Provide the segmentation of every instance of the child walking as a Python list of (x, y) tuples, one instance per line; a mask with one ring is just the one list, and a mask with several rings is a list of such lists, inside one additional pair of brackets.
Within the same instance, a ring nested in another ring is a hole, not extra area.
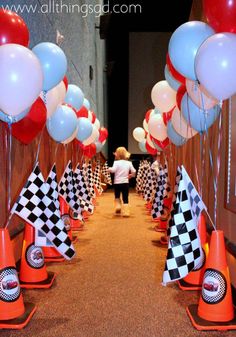
[(123, 208), (123, 216), (128, 218), (130, 214), (129, 203), (129, 179), (135, 176), (136, 171), (132, 164), (128, 159), (130, 158), (130, 154), (125, 147), (118, 147), (115, 152), (115, 160), (112, 167), (109, 168), (109, 172), (114, 173), (114, 182), (115, 204), (115, 213), (121, 213), (121, 201), (120, 197), (122, 194)]

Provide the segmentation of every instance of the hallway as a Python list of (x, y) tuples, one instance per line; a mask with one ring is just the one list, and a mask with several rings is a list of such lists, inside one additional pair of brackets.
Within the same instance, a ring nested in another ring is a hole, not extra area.
[[(0, 330), (0, 337), (30, 336), (45, 337), (136, 337), (173, 336), (177, 337), (184, 336), (189, 337), (202, 335), (215, 337), (220, 336), (221, 332), (199, 332), (193, 328), (185, 310), (186, 305), (198, 302), (197, 292), (181, 292), (175, 283), (163, 288), (161, 284), (162, 274), (165, 262), (166, 248), (159, 246), (158, 241), (160, 234), (151, 229), (154, 226), (146, 212), (143, 199), (134, 193), (130, 193), (131, 217), (127, 218), (113, 215), (113, 192), (109, 190), (97, 199), (97, 205), (95, 213), (86, 224), (84, 231), (78, 233), (79, 240), (76, 244), (77, 256), (72, 261), (59, 264), (49, 264), (47, 269), (58, 273), (56, 281), (51, 290), (31, 290), (23, 291), (24, 300), (36, 303), (38, 308), (32, 320), (24, 330), (18, 331)], [(222, 334), (227, 337), (231, 337), (235, 333), (231, 331)]]

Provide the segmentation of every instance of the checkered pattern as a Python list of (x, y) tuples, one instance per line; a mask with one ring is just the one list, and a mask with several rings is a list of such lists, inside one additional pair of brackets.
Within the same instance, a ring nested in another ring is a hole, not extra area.
[(108, 163), (106, 162), (105, 162), (102, 168), (101, 172), (104, 178), (104, 182), (108, 184), (108, 185), (112, 185), (112, 182), (111, 175), (108, 169), (109, 169)]
[[(202, 265), (204, 257), (201, 246), (199, 235), (197, 229), (197, 225), (196, 218), (193, 213), (191, 208), (190, 197), (188, 193), (186, 181), (183, 177), (180, 180), (174, 209), (173, 224), (170, 229), (170, 235), (168, 245), (168, 249), (164, 273), (163, 274), (163, 284), (181, 279), (188, 275), (188, 273)], [(182, 168), (182, 174), (183, 172), (183, 166)]]
[(79, 214), (81, 214), (82, 211), (80, 206), (80, 202), (78, 197), (76, 193), (76, 189), (74, 183), (74, 179), (71, 160), (69, 161), (67, 166), (63, 174), (59, 183), (59, 193), (65, 200), (69, 205), (71, 209)]
[(98, 161), (97, 160), (95, 169), (93, 173), (94, 179), (94, 184), (99, 194), (102, 194), (103, 190), (101, 186), (101, 176), (100, 161)]
[(157, 186), (152, 206), (151, 214), (153, 219), (160, 217), (164, 208), (163, 206), (164, 194), (164, 182), (165, 174), (162, 165), (160, 165), (159, 170), (159, 172), (157, 180)]
[(152, 171), (153, 171), (149, 165), (148, 172), (145, 186), (144, 187), (144, 200), (148, 202), (152, 199), (153, 191), (153, 176)]
[(198, 193), (189, 176), (186, 171), (184, 167), (182, 165), (182, 172), (183, 178), (187, 187), (187, 189), (189, 196), (192, 213), (196, 220), (197, 223), (199, 218), (199, 217), (203, 209), (206, 209), (206, 207)]
[(94, 188), (94, 180), (92, 168), (91, 162), (87, 163), (84, 162), (83, 165), (83, 174), (87, 187), (89, 194), (92, 199), (96, 197), (95, 191)]
[(142, 176), (143, 180), (142, 181), (142, 194), (144, 198), (145, 189), (146, 183), (147, 185), (148, 177), (148, 173), (150, 168), (150, 164), (147, 160), (146, 162), (145, 160), (144, 165), (143, 171), (142, 174), (143, 172)]
[(144, 164), (144, 160), (142, 160), (139, 165), (139, 166), (136, 179), (136, 192), (138, 193), (142, 193), (143, 182), (143, 178)]
[(171, 209), (170, 216), (168, 223), (167, 235), (169, 236), (170, 234), (170, 228), (173, 224), (173, 218), (175, 211), (176, 195), (177, 197), (179, 183), (182, 178), (181, 168), (178, 165), (175, 181), (175, 185), (173, 194), (172, 199), (172, 205)]
[(60, 212), (56, 207), (54, 202), (51, 198), (49, 185), (45, 183), (41, 172), (37, 163), (37, 165), (30, 175), (15, 204), (13, 207), (12, 212), (17, 214), (26, 221), (46, 235), (47, 239), (51, 242), (61, 255), (62, 254), (66, 259), (70, 259), (75, 255), (75, 251), (70, 239), (67, 234), (64, 224), (60, 217)]
[(92, 200), (89, 194), (82, 171), (79, 164), (77, 164), (77, 166), (75, 170), (73, 175), (74, 177), (74, 181), (76, 193), (80, 201), (80, 205), (83, 210), (88, 212), (92, 214), (94, 211), (94, 205), (92, 204)]

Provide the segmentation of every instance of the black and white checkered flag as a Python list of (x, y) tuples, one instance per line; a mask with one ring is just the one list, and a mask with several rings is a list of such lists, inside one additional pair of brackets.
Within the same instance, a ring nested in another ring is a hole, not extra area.
[(142, 177), (143, 173), (144, 161), (142, 161), (144, 160), (140, 161), (139, 166), (137, 173), (136, 180), (136, 191), (137, 193), (141, 193), (142, 191), (142, 182), (143, 178)]
[(78, 196), (76, 195), (76, 191), (71, 161), (69, 161), (67, 166), (63, 174), (59, 183), (59, 193), (69, 205), (70, 207), (73, 211), (78, 213), (79, 217), (80, 220), (83, 221), (83, 218), (81, 214), (82, 210), (80, 206), (80, 202)]
[(142, 174), (143, 173), (142, 179), (143, 177), (142, 184), (142, 194), (144, 198), (145, 191), (145, 187), (147, 183), (148, 179), (148, 173), (151, 165), (150, 164), (147, 160), (146, 162), (145, 160), (144, 167)]
[(104, 178), (104, 182), (108, 184), (108, 185), (112, 185), (112, 181), (110, 172), (109, 171), (109, 167), (107, 162), (106, 161), (102, 167), (102, 168), (101, 172)]
[[(201, 213), (205, 206), (201, 199), (195, 198), (196, 194), (199, 195), (182, 165), (181, 169), (182, 175), (180, 180), (176, 199), (172, 226), (170, 228), (170, 232), (167, 255), (164, 273), (163, 274), (163, 284), (181, 279), (188, 275), (188, 273), (202, 265), (204, 257), (201, 246), (199, 234), (197, 228), (197, 215)], [(193, 209), (191, 205), (191, 199), (195, 199), (197, 206)], [(191, 183), (191, 191), (189, 192), (189, 183)]]
[(148, 202), (152, 199), (153, 189), (153, 176), (152, 171), (153, 171), (149, 165), (148, 172), (145, 186), (144, 187), (144, 200)]
[(29, 177), (16, 202), (13, 207), (12, 212), (17, 214), (26, 221), (38, 230), (40, 230), (54, 246), (60, 254), (64, 256), (66, 259), (70, 259), (74, 256), (75, 252), (73, 245), (67, 234), (64, 223), (61, 219), (59, 210), (56, 207), (54, 202), (51, 198), (50, 189), (48, 184), (44, 182), (44, 179), (37, 163), (35, 168)]
[(91, 198), (94, 199), (96, 196), (94, 188), (94, 180), (92, 168), (91, 162), (85, 163), (87, 162), (84, 162), (82, 168), (83, 170), (83, 174), (88, 191)]
[(76, 193), (80, 201), (80, 205), (83, 210), (88, 212), (92, 214), (94, 210), (94, 205), (92, 204), (92, 200), (89, 194), (86, 183), (80, 167), (80, 164), (78, 163), (76, 168), (74, 172), (74, 181), (75, 185)]
[(164, 178), (165, 174), (162, 165), (160, 165), (159, 170), (159, 172), (157, 180), (157, 185), (155, 194), (154, 199), (152, 204), (152, 208), (151, 213), (153, 219), (160, 217), (164, 208), (163, 206), (164, 196)]
[(173, 224), (173, 218), (175, 211), (175, 207), (176, 199), (178, 191), (179, 182), (180, 182), (182, 176), (181, 169), (178, 165), (175, 181), (175, 184), (172, 199), (172, 203), (170, 215), (168, 223), (167, 235), (169, 236), (170, 234), (170, 228)]
[(99, 194), (102, 194), (103, 190), (101, 186), (101, 174), (100, 165), (100, 161), (98, 161), (97, 160), (95, 169), (93, 173), (94, 179), (94, 184)]

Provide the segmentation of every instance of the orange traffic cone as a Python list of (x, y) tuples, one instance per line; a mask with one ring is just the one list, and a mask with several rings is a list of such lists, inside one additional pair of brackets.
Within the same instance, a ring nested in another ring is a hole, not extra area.
[(55, 278), (55, 273), (51, 272), (47, 272), (46, 267), (44, 261), (44, 257), (42, 248), (38, 246), (35, 246), (35, 229), (30, 224), (26, 223), (25, 228), (24, 238), (21, 258), (20, 275), (19, 273), (20, 283), (22, 288), (50, 288), (52, 285)]
[(19, 282), (18, 278), (18, 274), (15, 265), (12, 246), (8, 230), (1, 228), (0, 231), (0, 298), (0, 328), (11, 329), (21, 329), (25, 327), (28, 323), (32, 317), (36, 310), (36, 306), (31, 303), (26, 303), (24, 304)]
[(223, 230), (216, 230), (212, 232), (210, 244), (210, 251), (206, 263), (206, 267), (204, 275), (201, 295), (198, 306), (196, 305), (191, 305), (187, 307), (187, 312), (195, 328), (199, 330), (236, 330), (236, 320), (233, 305), (229, 272), (226, 259), (226, 255)]
[(201, 290), (202, 287), (203, 275), (204, 277), (206, 259), (207, 259), (209, 251), (209, 246), (207, 240), (207, 235), (205, 217), (201, 214), (198, 225), (198, 230), (201, 242), (201, 244), (204, 254), (204, 259), (203, 263), (201, 267), (191, 272), (184, 278), (178, 281), (178, 284), (181, 290)]
[(43, 248), (44, 258), (45, 262), (62, 262), (66, 259), (53, 247), (41, 247)]
[[(60, 208), (61, 216), (65, 224), (67, 232), (73, 243), (74, 243), (78, 240), (77, 239), (76, 237), (72, 237), (71, 230), (78, 230), (75, 228), (80, 228), (81, 225), (79, 219), (78, 220), (74, 219), (70, 216), (70, 208), (66, 201), (60, 196), (59, 195)], [(72, 229), (72, 225), (73, 223), (73, 227)]]

